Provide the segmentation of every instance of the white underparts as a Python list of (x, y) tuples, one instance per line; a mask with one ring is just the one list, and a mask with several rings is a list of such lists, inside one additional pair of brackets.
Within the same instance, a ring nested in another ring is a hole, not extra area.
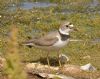
[(67, 41), (62, 41), (60, 36), (59, 35), (55, 37), (59, 38), (58, 39), (58, 41), (52, 46), (61, 47), (62, 47), (66, 45), (67, 42), (68, 44), (69, 39), (65, 40)]

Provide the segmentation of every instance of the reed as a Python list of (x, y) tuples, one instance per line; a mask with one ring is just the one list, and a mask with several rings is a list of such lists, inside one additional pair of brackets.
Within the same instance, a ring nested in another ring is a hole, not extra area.
[(7, 49), (5, 55), (6, 60), (6, 64), (5, 71), (7, 75), (8, 73), (8, 78), (11, 79), (26, 79), (26, 77), (24, 69), (23, 69), (19, 54), (18, 49), (17, 37), (18, 29), (14, 26), (16, 25), (12, 25), (12, 26), (8, 40), (7, 45)]

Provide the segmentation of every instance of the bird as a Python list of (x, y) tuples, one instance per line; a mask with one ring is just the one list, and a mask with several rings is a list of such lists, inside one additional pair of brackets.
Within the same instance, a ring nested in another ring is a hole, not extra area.
[[(29, 47), (34, 47), (42, 49), (48, 51), (47, 56), (47, 62), (50, 67), (49, 58), (48, 56), (50, 51), (57, 51), (58, 55), (58, 60), (59, 58), (59, 50), (66, 46), (68, 44), (70, 36), (70, 32), (74, 31), (78, 31), (77, 30), (71, 22), (66, 21), (64, 22), (60, 25), (60, 26), (58, 30), (54, 31), (48, 33), (43, 36), (39, 37), (35, 37), (31, 39), (24, 42), (23, 41), (23, 45), (25, 45)], [(59, 61), (59, 65), (61, 66), (60, 59)]]

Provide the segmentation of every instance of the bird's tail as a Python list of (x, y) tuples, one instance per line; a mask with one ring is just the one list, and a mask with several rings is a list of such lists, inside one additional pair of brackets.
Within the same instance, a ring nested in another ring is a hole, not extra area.
[(30, 47), (30, 48), (33, 47), (33, 40), (29, 40), (29, 41), (22, 42), (21, 45), (24, 45)]

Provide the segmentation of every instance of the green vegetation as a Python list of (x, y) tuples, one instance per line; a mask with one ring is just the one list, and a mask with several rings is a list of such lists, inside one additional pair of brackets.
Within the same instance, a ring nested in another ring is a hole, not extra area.
[[(16, 26), (18, 30), (17, 41), (19, 44), (20, 45), (20, 43), (30, 38), (27, 37), (32, 37), (35, 35), (43, 35), (48, 32), (50, 31), (57, 30), (62, 22), (65, 21), (69, 21), (73, 23), (79, 30), (79, 32), (73, 32), (71, 35), (71, 39), (80, 39), (85, 41), (79, 42), (70, 42), (65, 48), (60, 51), (70, 57), (70, 62), (67, 63), (71, 64), (84, 65), (84, 64), (91, 63), (100, 71), (100, 42), (98, 43), (92, 43), (91, 41), (94, 39), (100, 38), (100, 18), (99, 5), (95, 7), (90, 8), (90, 7), (85, 5), (89, 4), (92, 0), (53, 0), (49, 0), (53, 3), (55, 3), (59, 6), (54, 6), (42, 8), (34, 8), (30, 10), (26, 10), (22, 9), (19, 8), (14, 11), (10, 12), (6, 9), (4, 10), (8, 5), (8, 0), (0, 0), (4, 3), (0, 3), (0, 55), (1, 53), (4, 57), (8, 53), (8, 49), (7, 51), (6, 48), (10, 48), (11, 49), (7, 44), (7, 40), (9, 35), (10, 28), (12, 27), (12, 24), (16, 25)], [(45, 52), (38, 49), (33, 48), (31, 49), (25, 46), (19, 46), (19, 50), (18, 50), (20, 55), (21, 61), (38, 61), (41, 56), (42, 53), (42, 58), (46, 57)], [(50, 57), (56, 57), (57, 55), (57, 53), (55, 52), (51, 52), (50, 55)], [(83, 58), (87, 56), (90, 56), (90, 58)], [(29, 0), (32, 1), (39, 1), (37, 0)], [(17, 59), (18, 59), (15, 55), (13, 56)], [(12, 60), (13, 63), (13, 59), (9, 59)]]

